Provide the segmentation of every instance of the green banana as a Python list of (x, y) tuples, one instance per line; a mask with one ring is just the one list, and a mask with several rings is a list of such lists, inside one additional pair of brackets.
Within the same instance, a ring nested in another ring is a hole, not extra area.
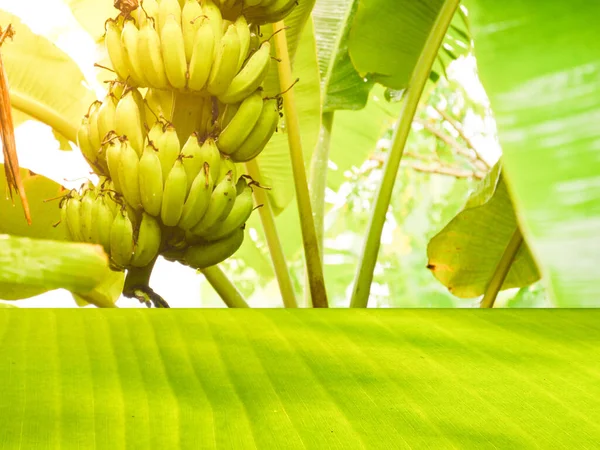
[(114, 182), (112, 179), (107, 187), (104, 196), (104, 201), (110, 210), (114, 218), (114, 216), (121, 207), (122, 205), (115, 200), (116, 197), (120, 203), (120, 199), (117, 198), (121, 195), (116, 193), (114, 187)]
[(67, 207), (68, 197), (64, 197), (66, 198), (61, 199), (59, 206), (60, 210), (60, 223), (64, 227), (67, 236), (69, 240), (74, 241), (75, 239), (73, 234), (72, 234), (68, 224), (67, 213)]
[(166, 180), (172, 168), (180, 153), (180, 144), (175, 127), (168, 125), (162, 136), (160, 138), (158, 142), (158, 154), (161, 164), (163, 181)]
[(162, 221), (165, 226), (176, 226), (180, 219), (182, 214), (188, 188), (187, 186), (188, 182), (186, 173), (180, 157), (175, 162), (165, 181), (161, 211), (161, 217)]
[(123, 95), (116, 107), (115, 117), (116, 131), (119, 136), (126, 136), (131, 146), (135, 151), (140, 156), (144, 148), (144, 131), (141, 113), (133, 93), (134, 91), (130, 90)]
[(193, 133), (188, 139), (181, 150), (181, 154), (183, 157), (183, 165), (187, 175), (188, 184), (188, 188), (190, 188), (194, 180), (200, 172), (201, 169), (205, 161), (202, 160), (202, 152), (201, 147), (198, 141), (198, 137), (196, 133)]
[(141, 56), (139, 53), (139, 31), (135, 24), (130, 20), (126, 20), (121, 33), (120, 40), (123, 51), (125, 63), (127, 66), (130, 77), (136, 86), (143, 87), (149, 85), (145, 78), (143, 69), (141, 65)]
[(243, 226), (249, 218), (254, 208), (254, 205), (251, 186), (250, 188), (244, 178), (241, 178), (237, 185), (243, 182), (244, 186), (242, 188), (241, 193), (237, 195), (232, 208), (230, 212), (225, 219), (217, 223), (200, 235), (207, 241), (212, 241), (221, 239), (227, 236)]
[(177, 23), (181, 24), (181, 7), (178, 0), (161, 0), (159, 1), (157, 30), (161, 33), (168, 20), (169, 16), (174, 16)]
[(270, 45), (268, 41), (265, 41), (254, 54), (250, 57), (246, 63), (233, 79), (224, 92), (216, 94), (222, 102), (227, 104), (232, 103), (238, 103), (255, 91), (261, 85), (269, 71), (270, 63)]
[(118, 266), (125, 267), (129, 265), (132, 257), (134, 243), (133, 240), (133, 226), (126, 210), (124, 208), (116, 214), (111, 228), (110, 237), (110, 254), (111, 258)]
[(213, 29), (214, 47), (213, 55), (217, 54), (223, 34), (223, 19), (221, 11), (219, 7), (211, 0), (205, 0), (202, 2), (203, 14), (206, 18), (206, 19)]
[(142, 27), (139, 32), (139, 40), (138, 44), (139, 48), (138, 54), (140, 58), (140, 65), (150, 87), (161, 89), (168, 89), (168, 81), (166, 77), (164, 63), (162, 57), (160, 39), (159, 35), (152, 22), (148, 21)]
[(240, 40), (235, 26), (231, 25), (228, 28), (221, 41), (217, 52), (214, 61), (208, 81), (207, 90), (211, 95), (218, 96), (225, 92), (234, 78), (237, 72), (237, 67), (240, 51)]
[(215, 142), (213, 138), (209, 136), (203, 143), (201, 147), (201, 155), (200, 159), (203, 163), (206, 162), (209, 164), (211, 178), (215, 182), (219, 177), (222, 164), (221, 163), (221, 155)]
[(214, 29), (209, 20), (203, 20), (199, 26), (195, 36), (191, 58), (189, 66), (189, 75), (188, 86), (190, 90), (199, 91), (204, 88), (209, 78), (213, 64), (215, 43), (215, 34)]
[(121, 143), (116, 139), (111, 139), (107, 144), (106, 157), (109, 173), (114, 185), (115, 190), (121, 192), (121, 185), (119, 177), (119, 163), (120, 159)]
[(203, 12), (198, 0), (186, 0), (186, 1), (182, 9), (182, 17), (181, 21), (184, 40), (186, 59), (187, 63), (191, 61), (195, 41), (196, 33), (201, 23)]
[[(156, 0), (142, 0), (141, 5), (143, 10), (146, 14), (146, 19), (150, 18), (156, 23), (158, 19), (159, 2)], [(148, 20), (144, 21), (140, 21), (137, 28), (141, 28)]]
[(260, 6), (244, 10), (244, 14), (249, 21), (258, 25), (264, 25), (264, 24), (277, 22), (283, 19), (290, 14), (292, 10), (297, 4), (299, 0), (273, 0), (275, 1), (261, 2)]
[(143, 212), (141, 221), (130, 265), (137, 267), (145, 267), (156, 257), (159, 251), (161, 243), (161, 230), (160, 225), (156, 219), (145, 212)]
[(182, 214), (179, 222), (178, 227), (184, 230), (188, 230), (196, 225), (202, 219), (208, 208), (213, 188), (213, 182), (210, 175), (209, 164), (205, 162), (203, 169), (196, 177), (193, 181), (187, 198), (185, 202)]
[(82, 154), (86, 160), (92, 167), (97, 168), (98, 149), (94, 149), (94, 148), (91, 142), (91, 128), (88, 117), (84, 116), (81, 126), (78, 130), (77, 139), (78, 145), (80, 149)]
[(237, 169), (234, 162), (226, 155), (221, 155), (220, 160), (220, 164), (219, 173), (215, 179), (217, 184), (221, 182), (227, 175), (231, 170), (232, 176), (233, 181), (237, 180)]
[(95, 194), (93, 190), (87, 190), (83, 195), (81, 200), (80, 219), (80, 226), (82, 238), (84, 242), (92, 242), (93, 231), (92, 229), (94, 225), (93, 217), (93, 213), (95, 200)]
[(193, 245), (187, 248), (184, 255), (185, 264), (196, 269), (201, 269), (218, 264), (233, 255), (242, 245), (244, 237), (244, 231), (240, 228), (226, 238), (212, 242), (204, 244)]
[(116, 21), (110, 18), (105, 25), (106, 28), (105, 33), (105, 46), (114, 69), (119, 78), (126, 80), (130, 74), (125, 61), (125, 56), (121, 44), (121, 31), (120, 27)]
[(147, 137), (145, 143), (147, 145), (151, 144), (157, 146), (162, 135), (163, 135), (166, 124), (159, 118), (152, 126), (148, 132)]
[[(81, 227), (81, 203), (80, 199), (72, 195), (67, 201), (65, 206), (66, 214), (66, 220), (67, 226), (74, 241), (84, 241), (83, 235)], [(77, 195), (76, 193), (73, 195)]]
[(97, 243), (103, 246), (106, 252), (110, 253), (110, 235), (114, 219), (114, 215), (104, 196), (100, 196), (97, 201), (98, 205), (97, 204), (96, 222), (94, 223), (94, 227), (97, 231)]
[(240, 15), (234, 23), (237, 32), (240, 40), (240, 49), (238, 63), (236, 70), (236, 74), (241, 69), (247, 57), (250, 46), (251, 37), (250, 30), (249, 26), (244, 16)]
[(99, 151), (101, 146), (101, 139), (98, 127), (98, 115), (99, 109), (102, 103), (96, 100), (91, 106), (88, 115), (89, 118), (90, 140), (93, 150), (96, 155)]
[(186, 59), (184, 39), (181, 25), (174, 15), (169, 15), (166, 20), (161, 32), (161, 46), (163, 59), (167, 78), (172, 87), (181, 90), (185, 88), (187, 80), (187, 63)]
[(276, 130), (279, 120), (279, 111), (276, 99), (270, 99), (265, 101), (261, 115), (256, 124), (248, 136), (233, 154), (231, 154), (231, 159), (236, 162), (246, 162), (251, 160), (260, 154), (267, 144)]
[(100, 244), (100, 229), (98, 219), (100, 213), (101, 205), (103, 204), (102, 199), (102, 195), (95, 192), (94, 195), (94, 201), (92, 207), (91, 216), (91, 220), (90, 237), (89, 242), (95, 244)]
[(233, 182), (233, 173), (230, 171), (224, 179), (217, 184), (211, 196), (207, 210), (202, 218), (191, 230), (193, 234), (200, 235), (210, 228), (216, 223), (227, 216), (233, 207), (236, 195), (235, 185)]
[(249, 135), (259, 119), (263, 108), (263, 98), (258, 90), (242, 102), (235, 115), (224, 129), (220, 133), (217, 141), (217, 145), (220, 151), (225, 154), (230, 155), (235, 152)]
[(118, 178), (120, 183), (123, 196), (128, 204), (135, 210), (142, 208), (141, 202), (139, 180), (139, 158), (137, 154), (133, 149), (126, 138), (122, 138), (118, 168)]
[(139, 187), (141, 203), (145, 211), (153, 216), (160, 216), (162, 202), (163, 190), (163, 183), (161, 163), (156, 149), (151, 145), (147, 145), (139, 162), (138, 174), (139, 178)]
[(116, 128), (116, 100), (112, 94), (108, 94), (104, 100), (98, 111), (97, 123), (99, 135), (101, 142), (105, 142), (106, 137), (110, 131), (114, 131)]

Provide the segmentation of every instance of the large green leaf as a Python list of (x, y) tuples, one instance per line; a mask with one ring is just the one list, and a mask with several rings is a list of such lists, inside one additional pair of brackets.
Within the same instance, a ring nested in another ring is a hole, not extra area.
[(595, 448), (600, 437), (600, 388), (597, 382), (600, 350), (594, 342), (599, 313), (581, 311), (529, 312), (501, 311), (489, 315), (482, 311), (443, 312), (439, 311), (269, 311), (253, 310), (171, 311), (168, 315), (155, 311), (113, 310), (66, 311), (1, 310), (0, 375), (3, 381), (3, 400), (0, 404), (0, 435), (3, 448), (43, 449), (47, 448), (268, 449), (380, 448), (385, 449), (432, 448)]
[(318, 0), (312, 13), (314, 20), (317, 47), (324, 97), (323, 111), (332, 111), (338, 109), (349, 109), (354, 110), (363, 108), (367, 102), (370, 89), (373, 85), (358, 74), (350, 59), (348, 51), (348, 40), (352, 23), (358, 6), (358, 0)]
[[(350, 32), (349, 51), (350, 57), (357, 71), (373, 80), (393, 89), (405, 89), (419, 57), (423, 50), (426, 39), (445, 0), (371, 0), (360, 2)], [(448, 62), (467, 51), (470, 45), (469, 33), (463, 11), (458, 11), (452, 22), (433, 68), (435, 72), (444, 71)]]
[[(66, 193), (61, 185), (41, 175), (32, 175), (26, 170), (22, 169), (21, 174), (31, 213), (32, 225), (27, 225), (20, 202), (11, 200), (4, 195), (0, 195), (0, 235), (5, 233), (22, 236), (58, 240), (66, 240), (65, 227), (54, 227), (60, 220), (59, 200), (45, 201), (61, 196)], [(8, 193), (5, 177), (0, 175), (0, 193)], [(0, 163), (0, 173), (4, 173), (4, 166)]]
[(0, 23), (4, 27), (10, 23), (16, 31), (13, 41), (6, 41), (2, 47), (3, 60), (9, 82), (12, 108), (49, 125), (66, 138), (75, 142), (77, 129), (89, 105), (95, 98), (94, 93), (83, 85), (84, 77), (79, 68), (72, 59), (44, 37), (36, 35), (15, 16), (0, 10)]
[[(294, 14), (302, 12), (300, 7), (310, 2), (306, 2), (295, 8), (289, 22), (292, 29), (286, 30), (291, 51), (295, 49), (293, 68), (293, 75), (300, 80), (295, 87), (296, 107), (298, 111), (305, 163), (307, 167), (318, 139), (321, 109), (319, 75), (312, 21), (305, 19), (310, 18), (310, 9), (304, 13), (304, 20), (306, 24), (302, 30), (300, 21)], [(273, 187), (269, 194), (274, 206), (274, 210), (278, 213), (285, 208), (294, 197), (294, 184), (288, 142), (284, 117), (280, 122), (279, 129), (258, 159), (264, 184)], [(277, 68), (275, 60), (272, 65), (270, 76), (265, 85), (266, 94), (272, 96), (281, 92), (276, 74)], [(302, 36), (293, 34), (302, 31)]]
[(600, 15), (600, 3), (581, 0), (566, 2), (555, 0), (537, 2), (476, 0), (468, 2), (481, 77), (496, 117), (500, 142), (503, 148), (506, 176), (525, 235), (551, 287), (550, 291), (555, 303), (561, 306), (595, 306), (599, 305), (600, 229), (600, 28), (597, 20)]
[[(108, 267), (108, 258), (100, 246), (78, 243), (69, 243), (56, 241), (18, 237), (0, 234), (0, 298), (7, 300), (16, 300), (30, 297), (51, 290), (62, 288), (75, 292), (88, 293), (104, 282), (111, 271)], [(110, 306), (113, 302), (95, 302), (100, 306)]]
[(331, 138), (329, 158), (334, 164), (334, 168), (329, 170), (327, 177), (327, 183), (330, 188), (336, 190), (345, 179), (344, 173), (354, 167), (360, 167), (370, 155), (374, 153), (378, 141), (383, 135), (397, 120), (400, 109), (401, 103), (391, 103), (386, 101), (384, 97), (384, 88), (380, 86), (375, 86), (369, 95), (368, 103), (363, 109), (356, 111), (336, 111)]
[[(427, 251), (429, 260), (428, 267), (437, 279), (455, 295), (462, 298), (469, 298), (483, 295), (511, 238), (518, 226), (510, 196), (501, 173), (501, 167), (498, 163), (471, 195), (463, 210), (430, 241)], [(515, 257), (510, 270), (503, 284), (502, 289), (527, 286), (538, 280), (540, 276), (535, 263), (527, 245), (523, 243)]]

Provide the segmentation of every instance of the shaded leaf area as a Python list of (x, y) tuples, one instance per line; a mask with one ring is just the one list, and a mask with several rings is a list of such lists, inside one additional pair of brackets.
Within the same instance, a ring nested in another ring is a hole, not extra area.
[(77, 65), (72, 59), (44, 37), (36, 35), (15, 16), (0, 10), (0, 23), (5, 24), (11, 23), (15, 29), (14, 40), (6, 42), (2, 48), (4, 65), (7, 73), (12, 106), (19, 111), (50, 126), (71, 141), (75, 142), (77, 129), (89, 105), (95, 98), (94, 93), (83, 86), (84, 77)]
[(353, 65), (348, 52), (348, 44), (351, 27), (359, 2), (355, 0), (317, 0), (312, 13), (314, 24), (324, 100), (323, 111), (332, 111), (340, 109), (348, 109), (353, 110), (362, 109), (367, 102), (373, 83), (365, 80), (358, 73)]
[(567, 3), (556, 0), (536, 4), (514, 0), (500, 3), (484, 0), (467, 2), (470, 10), (481, 78), (489, 96), (497, 120), (499, 139), (503, 148), (506, 174), (523, 227), (523, 231), (547, 278), (551, 295), (558, 306), (597, 306), (600, 290), (598, 279), (600, 263), (600, 194), (600, 63), (598, 55), (600, 3), (580, 0)]
[[(455, 295), (462, 298), (473, 298), (483, 294), (496, 269), (509, 242), (518, 225), (511, 199), (501, 172), (501, 165), (497, 164), (471, 195), (463, 210), (430, 241), (427, 251), (429, 268), (435, 277)], [(541, 278), (528, 246), (524, 243), (517, 253), (510, 270), (501, 289), (527, 286)]]
[[(357, 71), (372, 80), (393, 89), (405, 89), (419, 57), (423, 50), (426, 39), (445, 0), (374, 0), (359, 3), (349, 37), (349, 51), (350, 57)], [(437, 75), (443, 74), (449, 62), (462, 54), (466, 54), (470, 47), (469, 32), (462, 11), (457, 11), (433, 68)]]
[(378, 141), (393, 125), (397, 119), (401, 107), (401, 103), (391, 103), (384, 100), (384, 88), (380, 86), (375, 86), (369, 95), (368, 102), (363, 109), (356, 111), (336, 111), (331, 138), (331, 144), (329, 158), (334, 164), (329, 170), (327, 176), (328, 186), (336, 191), (347, 178), (345, 173), (355, 167), (360, 167), (369, 156), (373, 154)]
[(141, 448), (432, 448), (593, 448), (599, 438), (600, 387), (597, 382), (600, 335), (597, 331), (598, 313), (586, 311), (500, 311), (490, 315), (483, 311), (327, 311), (172, 311), (167, 315), (152, 311), (4, 311), (0, 312), (2, 334), (0, 369), (6, 393), (0, 406), (0, 435), (5, 448), (77, 447), (117, 449), (134, 446)]
[[(7, 191), (6, 180), (0, 176), (0, 218), (0, 233), (4, 233), (22, 236), (58, 240), (63, 240), (67, 239), (64, 227), (52, 227), (60, 221), (59, 200), (44, 202), (46, 200), (65, 195), (66, 192), (61, 185), (41, 175), (34, 175), (25, 169), (21, 169), (21, 176), (29, 202), (32, 220), (32, 224), (28, 225), (24, 217), (22, 207), (17, 201), (13, 201), (4, 195)], [(4, 166), (0, 164), (0, 172)]]
[[(62, 288), (75, 292), (87, 293), (102, 283), (110, 272), (108, 268), (108, 258), (100, 246), (78, 243), (69, 243), (56, 241), (18, 237), (2, 234), (0, 238), (0, 298), (7, 300), (16, 300), (30, 297), (51, 290)], [(108, 306), (112, 303), (100, 302), (98, 306)]]
[[(290, 45), (296, 42), (293, 66), (293, 76), (300, 79), (294, 88), (295, 92), (296, 106), (299, 117), (305, 165), (309, 166), (310, 158), (318, 140), (321, 110), (319, 76), (312, 21), (307, 20), (310, 16), (310, 8), (305, 12), (302, 23), (296, 15), (302, 12), (301, 6), (307, 3), (301, 3), (294, 11), (290, 19), (284, 22), (292, 28), (286, 30)], [(275, 214), (279, 214), (293, 199), (295, 194), (285, 118), (284, 116), (279, 123), (278, 132), (274, 135), (265, 149), (259, 156), (258, 160), (263, 178), (263, 184), (272, 188), (269, 194)], [(265, 91), (267, 95), (274, 96), (283, 91), (279, 85), (278, 76), (271, 76), (277, 73), (277, 61), (273, 60), (271, 66), (271, 73), (265, 83)], [(298, 30), (302, 31), (302, 35), (295, 36)], [(300, 27), (305, 23), (303, 31)], [(266, 36), (268, 31), (263, 31)]]

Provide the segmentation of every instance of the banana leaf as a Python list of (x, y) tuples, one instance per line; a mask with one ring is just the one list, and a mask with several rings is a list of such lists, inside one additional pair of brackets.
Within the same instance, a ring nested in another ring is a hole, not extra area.
[(600, 437), (600, 387), (597, 382), (600, 353), (597, 312), (589, 311), (444, 311), (349, 311), (221, 310), (199, 311), (77, 310), (5, 310), (0, 310), (0, 376), (4, 383), (0, 405), (0, 441), (5, 449), (89, 448), (104, 449), (142, 448), (179, 449), (216, 448), (237, 449), (408, 448), (595, 448)]

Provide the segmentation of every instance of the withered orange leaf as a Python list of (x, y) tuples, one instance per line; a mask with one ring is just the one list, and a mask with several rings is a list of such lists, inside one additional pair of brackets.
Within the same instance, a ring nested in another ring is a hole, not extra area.
[[(5, 174), (11, 199), (13, 195), (13, 189), (19, 194), (27, 222), (31, 225), (31, 220), (29, 207), (20, 173), (15, 139), (14, 128), (7, 76), (3, 65), (1, 51), (0, 52), (0, 135), (2, 142), (4, 161)], [(13, 38), (14, 32), (10, 23), (4, 31), (0, 26), (0, 49), (6, 38)]]

